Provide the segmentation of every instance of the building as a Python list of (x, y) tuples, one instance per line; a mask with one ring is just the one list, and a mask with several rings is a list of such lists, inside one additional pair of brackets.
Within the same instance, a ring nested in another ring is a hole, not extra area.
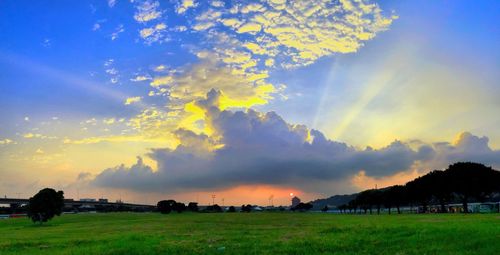
[(298, 203), (299, 205), (301, 201), (300, 198), (299, 198), (296, 196), (292, 198), (291, 203), (292, 201), (291, 207), (294, 207), (298, 205)]
[(83, 198), (78, 201), (82, 202), (96, 202), (96, 199), (90, 198)]

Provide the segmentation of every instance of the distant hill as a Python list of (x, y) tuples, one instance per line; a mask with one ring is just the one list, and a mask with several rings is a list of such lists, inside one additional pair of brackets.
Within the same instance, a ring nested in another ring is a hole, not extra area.
[(313, 210), (319, 210), (323, 208), (326, 204), (329, 208), (335, 208), (340, 205), (345, 204), (352, 200), (356, 198), (356, 196), (360, 193), (355, 193), (355, 194), (335, 195), (328, 198), (320, 199), (319, 199), (309, 202), (313, 204)]

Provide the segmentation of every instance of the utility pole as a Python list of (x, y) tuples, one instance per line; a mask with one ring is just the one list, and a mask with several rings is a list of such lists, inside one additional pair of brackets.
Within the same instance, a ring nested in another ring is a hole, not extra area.
[(212, 205), (215, 205), (215, 202), (214, 202), (216, 195), (214, 194), (211, 195), (212, 199)]

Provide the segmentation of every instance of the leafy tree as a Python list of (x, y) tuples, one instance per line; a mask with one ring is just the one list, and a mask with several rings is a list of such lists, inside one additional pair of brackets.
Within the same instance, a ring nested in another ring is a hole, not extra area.
[(242, 205), (241, 207), (241, 211), (244, 212), (251, 212), (252, 208), (253, 207), (249, 204), (247, 205)]
[(178, 213), (184, 212), (186, 209), (186, 208), (185, 204), (180, 202), (176, 202), (173, 206), (173, 208), (172, 209)]
[(198, 212), (199, 210), (198, 205), (199, 204), (195, 202), (191, 202), (188, 204), (188, 208), (187, 209), (192, 212)]
[(230, 206), (228, 210), (228, 212), (236, 212), (236, 210), (234, 206)]
[[(395, 207), (396, 207), (397, 211), (398, 215), (399, 214), (401, 213), (400, 209), (401, 205), (405, 203), (406, 199), (406, 190), (404, 186), (399, 185), (395, 185), (390, 187), (389, 188), (385, 193), (387, 197), (386, 200), (390, 200), (390, 204)], [(389, 208), (389, 212), (390, 214), (390, 210)]]
[(46, 188), (39, 191), (36, 195), (29, 199), (28, 207), (27, 212), (28, 217), (34, 222), (38, 222), (41, 224), (53, 218), (55, 215), (59, 216), (62, 212), (64, 205), (64, 191), (56, 191), (50, 188)]
[(157, 203), (157, 209), (163, 214), (169, 214), (173, 209), (174, 211), (174, 205), (175, 207), (176, 201), (174, 200), (162, 200)]
[(294, 211), (296, 210), (301, 211), (307, 211), (313, 208), (313, 205), (310, 203), (305, 203), (301, 202), (290, 210)]
[(485, 165), (471, 162), (459, 162), (449, 166), (445, 171), (449, 178), (452, 189), (459, 197), (462, 202), (464, 212), (468, 214), (468, 203), (471, 198), (475, 198), (482, 201), (492, 193), (500, 190), (500, 172), (494, 170), (490, 167), (486, 167)]
[(434, 170), (427, 174), (428, 181), (428, 185), (432, 196), (436, 199), (440, 206), (440, 212), (443, 213), (447, 212), (446, 205), (450, 201), (452, 200), (452, 187), (450, 184), (450, 176), (446, 172), (438, 170)]
[(340, 212), (342, 213), (346, 213), (346, 211), (348, 208), (348, 204), (343, 204), (337, 207)]
[(206, 209), (207, 212), (221, 212), (223, 211), (221, 207), (217, 204), (213, 204), (215, 205), (208, 206)]
[(431, 180), (432, 176), (424, 175), (413, 180), (409, 182), (405, 185), (408, 193), (408, 197), (410, 201), (422, 206), (422, 212), (425, 213), (428, 211), (428, 206), (432, 198), (432, 184)]

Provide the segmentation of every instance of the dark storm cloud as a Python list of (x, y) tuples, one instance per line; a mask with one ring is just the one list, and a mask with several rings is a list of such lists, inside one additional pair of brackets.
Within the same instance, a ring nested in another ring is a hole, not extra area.
[[(320, 131), (307, 129), (304, 125), (290, 125), (274, 112), (263, 114), (253, 110), (244, 111), (221, 111), (216, 107), (220, 93), (211, 90), (206, 99), (197, 103), (206, 110), (206, 120), (215, 132), (214, 136), (221, 137), (217, 142), (205, 135), (199, 135), (187, 130), (179, 129), (174, 133), (182, 143), (175, 149), (153, 149), (149, 156), (158, 163), (158, 170), (154, 171), (139, 158), (138, 162), (131, 167), (121, 166), (104, 170), (92, 183), (97, 186), (132, 189), (138, 191), (180, 191), (202, 189), (215, 189), (247, 184), (289, 185), (314, 191), (314, 186), (310, 183), (330, 181), (340, 181), (351, 177), (363, 169), (368, 176), (378, 177), (389, 176), (401, 171), (407, 170), (416, 162), (451, 162), (463, 160), (477, 160), (485, 163), (498, 164), (500, 152), (491, 150), (488, 146), (488, 139), (474, 136), (468, 133), (463, 134), (460, 141), (455, 145), (447, 144), (421, 145), (416, 149), (401, 141), (396, 141), (381, 149), (368, 148), (360, 150), (346, 144), (327, 139)], [(215, 144), (224, 144), (223, 148), (213, 149)]]

